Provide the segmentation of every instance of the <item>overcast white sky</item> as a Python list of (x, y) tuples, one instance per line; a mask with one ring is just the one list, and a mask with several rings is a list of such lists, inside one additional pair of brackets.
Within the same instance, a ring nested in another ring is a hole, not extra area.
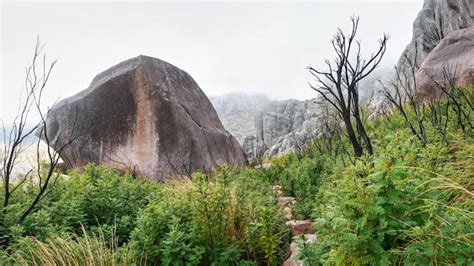
[(262, 93), (276, 99), (292, 98), (307, 99), (316, 96), (306, 85), (312, 79), (304, 68), (310, 64), (315, 67), (321, 66), (325, 58), (332, 58), (330, 39), (338, 27), (348, 28), (350, 24), (349, 17), (354, 14), (361, 17), (359, 37), (367, 51), (373, 49), (384, 32), (391, 35), (384, 63), (386, 66), (393, 65), (411, 38), (413, 21), (422, 6), (422, 0), (404, 1), (381, 1), (246, 2), (124, 2), (120, 3), (104, 2), (25, 2), (1, 1), (1, 63), (0, 118), (10, 121), (18, 104), (19, 92), (23, 89), (24, 70), (31, 58), (37, 34), (46, 45), (44, 50), (50, 59), (59, 59), (44, 97), (47, 104), (72, 95), (86, 88), (96, 74), (124, 60), (141, 54), (160, 58), (188, 72), (208, 95), (221, 94), (231, 92)]

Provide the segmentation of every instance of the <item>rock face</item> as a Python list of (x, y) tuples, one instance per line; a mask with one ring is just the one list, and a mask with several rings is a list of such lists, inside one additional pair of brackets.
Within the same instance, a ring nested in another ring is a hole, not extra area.
[(47, 131), (50, 139), (61, 147), (72, 135), (78, 137), (63, 154), (62, 158), (69, 167), (82, 167), (90, 162), (107, 165), (123, 170), (128, 170), (154, 181), (161, 181), (172, 178), (178, 178), (199, 170), (214, 170), (221, 164), (246, 165), (246, 158), (236, 139), (224, 129), (215, 110), (206, 96), (191, 76), (184, 71), (159, 59), (143, 56), (139, 56), (123, 62), (97, 75), (87, 89), (58, 103), (49, 115)]
[(216, 96), (209, 96), (209, 98), (217, 112), (224, 126), (240, 143), (244, 143), (247, 136), (254, 136), (256, 132), (254, 124), (255, 118), (255, 114), (261, 111), (264, 106), (271, 101), (266, 96), (262, 95), (250, 95), (239, 93), (232, 93)]
[[(278, 156), (292, 152), (311, 142), (316, 137), (323, 132), (321, 130), (321, 120), (324, 114), (320, 98), (303, 101), (293, 100), (286, 100), (278, 101), (270, 100), (264, 96), (260, 95), (230, 94), (216, 96), (211, 96), (210, 99), (216, 110), (225, 128), (235, 136), (243, 147), (249, 161), (251, 161), (260, 156)], [(365, 104), (372, 98), (374, 91), (374, 87), (378, 80), (387, 74), (388, 69), (381, 69), (375, 71), (368, 77), (362, 81), (359, 87), (360, 99), (361, 103)], [(302, 88), (308, 90), (311, 88)]]
[[(398, 62), (397, 65), (401, 72), (406, 74), (411, 78), (410, 69), (410, 65), (406, 58), (407, 56), (413, 63), (415, 60), (415, 54), (418, 68), (428, 55), (438, 44), (445, 36), (454, 31), (474, 26), (474, 1), (470, 0), (424, 0), (423, 8), (419, 13), (413, 24), (413, 36), (411, 42), (407, 45)], [(375, 111), (384, 106), (385, 101), (381, 87), (377, 87), (374, 98), (371, 101), (371, 109)]]
[(224, 125), (233, 135), (237, 136), (250, 162), (258, 156), (264, 155), (269, 156), (286, 154), (295, 150), (295, 146), (315, 135), (314, 129), (316, 126), (321, 113), (318, 104), (314, 100), (301, 101), (295, 100), (271, 101), (260, 96), (242, 95), (235, 97), (229, 95), (210, 97)]
[(406, 60), (404, 60), (405, 55), (412, 60), (416, 53), (418, 57), (416, 61), (421, 64), (427, 56), (438, 44), (442, 39), (450, 33), (457, 30), (469, 27), (474, 25), (474, 2), (471, 0), (425, 0), (422, 8), (414, 22), (413, 27), (413, 36), (412, 40), (405, 49), (397, 65), (404, 71), (408, 71), (408, 67)]
[(270, 156), (281, 155), (289, 153), (296, 150), (298, 145), (304, 145), (316, 136), (316, 128), (322, 111), (315, 99), (305, 101), (288, 100), (270, 103), (261, 111), (257, 114), (255, 119), (256, 135), (258, 142), (263, 144), (263, 148), (265, 148), (265, 155)]
[[(265, 149), (264, 155), (269, 156), (277, 156), (287, 154), (303, 148), (307, 145), (312, 143), (317, 137), (324, 133), (321, 125), (325, 118), (324, 100), (319, 97), (305, 101), (289, 100), (271, 102), (267, 103), (261, 111), (256, 114), (255, 119), (256, 137), (257, 143), (262, 143), (256, 147)], [(360, 82), (359, 89), (361, 105), (365, 105), (369, 101), (373, 94), (374, 85), (382, 74), (388, 70), (383, 70), (372, 73), (367, 79)], [(243, 149), (248, 150), (245, 144)]]
[(441, 84), (445, 83), (445, 78), (443, 75), (443, 70), (447, 71), (448, 74), (452, 74), (453, 82), (457, 85), (468, 85), (474, 83), (474, 26), (469, 28), (455, 31), (447, 35), (431, 52), (425, 59), (422, 64), (416, 75), (417, 83), (417, 94), (423, 97), (439, 97), (442, 92), (436, 89), (436, 84)]

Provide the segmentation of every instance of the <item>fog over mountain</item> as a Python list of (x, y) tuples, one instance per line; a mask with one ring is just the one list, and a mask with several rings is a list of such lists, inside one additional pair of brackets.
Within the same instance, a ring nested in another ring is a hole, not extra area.
[[(301, 101), (295, 99), (279, 100), (270, 99), (268, 96), (260, 94), (254, 94), (232, 93), (220, 95), (211, 95), (209, 97), (221, 120), (225, 128), (232, 133), (248, 152), (252, 158), (252, 150), (257, 143), (251, 144), (249, 142), (255, 141), (266, 147), (270, 153), (278, 154), (292, 151), (295, 134), (301, 136), (310, 134), (317, 126), (321, 113), (319, 109), (320, 95), (308, 86), (307, 90), (313, 93), (312, 98), (307, 100)], [(367, 105), (378, 88), (378, 84), (380, 80), (384, 80), (392, 75), (393, 69), (386, 67), (381, 67), (375, 71), (365, 79), (361, 83), (359, 87), (360, 102)]]
[(338, 27), (346, 30), (350, 25), (349, 17), (355, 14), (361, 18), (358, 36), (362, 41), (364, 54), (371, 52), (384, 32), (391, 35), (383, 65), (394, 66), (405, 46), (410, 40), (413, 19), (421, 6), (421, 1), (325, 1), (303, 2), (132, 2), (23, 2), (1, 1), (1, 63), (0, 117), (6, 120), (12, 120), (24, 80), (24, 69), (31, 59), (37, 34), (46, 44), (44, 51), (50, 59), (59, 59), (45, 94), (44, 105), (50, 105), (59, 99), (68, 97), (88, 87), (89, 83), (96, 74), (114, 64), (141, 54), (158, 58), (179, 66), (190, 73), (207, 95), (221, 95), (227, 93), (264, 94), (273, 99), (293, 99), (305, 100), (314, 97), (314, 92), (308, 89), (307, 82), (312, 80), (305, 66), (322, 67), (325, 59), (333, 57), (330, 39)]

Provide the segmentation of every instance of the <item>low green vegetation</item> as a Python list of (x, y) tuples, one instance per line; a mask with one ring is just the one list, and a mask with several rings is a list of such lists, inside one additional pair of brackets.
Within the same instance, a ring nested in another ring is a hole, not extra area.
[(207, 265), (264, 264), (275, 265), (284, 259), (290, 235), (289, 227), (285, 224), (283, 215), (277, 207), (276, 200), (271, 191), (271, 184), (261, 173), (251, 169), (232, 169), (225, 167), (212, 176), (195, 174), (192, 181), (174, 181), (164, 184), (155, 184), (135, 179), (130, 175), (121, 176), (115, 170), (89, 164), (84, 173), (74, 172), (58, 179), (37, 210), (29, 216), (21, 226), (7, 222), (16, 220), (16, 209), (21, 210), (23, 205), (28, 203), (36, 188), (33, 184), (26, 184), (15, 195), (8, 213), (6, 229), (10, 244), (2, 256), (6, 263), (42, 265), (54, 262), (58, 264), (97, 265), (159, 264), (168, 265)]
[[(298, 198), (296, 209), (299, 216), (313, 219), (318, 240), (314, 246), (303, 246), (302, 257), (311, 265), (399, 265), (472, 265), (474, 261), (474, 128), (465, 126), (472, 122), (473, 87), (463, 89), (464, 98), (457, 98), (459, 105), (454, 107), (444, 100), (418, 114), (423, 119), (427, 142), (426, 146), (406, 125), (406, 119), (399, 113), (365, 123), (376, 148), (373, 156), (366, 156), (353, 160), (348, 153), (343, 152), (331, 157), (331, 151), (320, 147), (327, 147), (328, 139), (320, 139), (307, 149), (304, 159), (300, 160), (295, 154), (273, 160), (273, 166), (268, 173), (282, 185), (285, 192)], [(437, 118), (447, 123), (441, 131), (438, 123), (432, 123), (433, 108), (437, 108)], [(338, 147), (350, 147), (346, 138), (338, 140)], [(456, 115), (458, 106), (465, 108), (462, 117)], [(409, 116), (415, 116), (408, 107)]]
[[(470, 115), (460, 122), (454, 111), (446, 107), (444, 100), (434, 107), (447, 111), (438, 113), (448, 124), (442, 132), (436, 123), (429, 123), (432, 110), (424, 111), (427, 142), (426, 146), (407, 126), (405, 118), (398, 113), (365, 123), (374, 147), (374, 154), (355, 158), (351, 153), (351, 144), (343, 136), (338, 138), (326, 137), (318, 139), (303, 152), (272, 159), (269, 169), (235, 168), (224, 167), (210, 176), (200, 173), (193, 175), (192, 180), (174, 181), (162, 184), (155, 184), (96, 165), (89, 165), (83, 173), (73, 172), (56, 180), (36, 209), (19, 226), (15, 221), (38, 189), (34, 182), (26, 183), (13, 193), (7, 216), (3, 216), (3, 237), (9, 240), (1, 255), (3, 264), (36, 265), (52, 264), (65, 265), (278, 265), (286, 259), (291, 234), (271, 188), (275, 184), (280, 184), (285, 195), (298, 198), (293, 210), (297, 219), (312, 218), (317, 236), (315, 245), (302, 246), (301, 258), (309, 265), (472, 265), (474, 261), (474, 135), (471, 127), (465, 126), (472, 122)], [(473, 87), (465, 89), (471, 102)]]

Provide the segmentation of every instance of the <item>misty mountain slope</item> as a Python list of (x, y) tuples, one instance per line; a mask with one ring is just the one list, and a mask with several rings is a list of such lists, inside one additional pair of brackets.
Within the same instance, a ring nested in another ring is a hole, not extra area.
[(217, 95), (212, 95), (208, 97), (215, 109), (220, 119), (226, 130), (227, 130), (242, 144), (246, 136), (256, 135), (255, 122), (255, 114), (261, 111), (266, 104), (270, 102), (269, 98), (263, 95), (250, 95), (239, 93), (229, 93), (231, 94)]
[(291, 100), (271, 101), (267, 97), (239, 94), (226, 94), (228, 95), (214, 96), (209, 97), (215, 108), (225, 128), (238, 139), (245, 151), (249, 159), (252, 160), (259, 154), (264, 154), (269, 156), (286, 154), (290, 152), (294, 151), (296, 138), (305, 138), (313, 134), (318, 123), (318, 118), (321, 113), (321, 109), (314, 99), (303, 101)]
[[(296, 148), (319, 134), (322, 114), (319, 95), (315, 92), (315, 98), (302, 101), (292, 99), (284, 100), (271, 100), (264, 95), (253, 95), (236, 93), (208, 96), (211, 102), (216, 110), (223, 125), (240, 143), (250, 160), (256, 159), (257, 154), (263, 154), (269, 156), (277, 156), (293, 152)], [(374, 94), (378, 81), (389, 75), (390, 69), (382, 68), (373, 73), (361, 82), (359, 90), (361, 104), (367, 104)]]

